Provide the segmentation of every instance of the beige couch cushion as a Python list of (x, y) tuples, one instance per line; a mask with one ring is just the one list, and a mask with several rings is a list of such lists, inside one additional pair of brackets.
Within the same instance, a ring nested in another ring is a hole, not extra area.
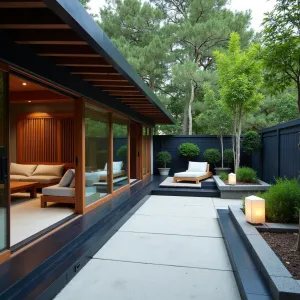
[(75, 188), (63, 187), (59, 187), (59, 184), (44, 188), (42, 190), (43, 195), (48, 196), (52, 196), (69, 197), (74, 197), (75, 195)]
[(74, 174), (73, 170), (69, 169), (64, 175), (60, 181), (59, 184), (60, 187), (65, 187), (69, 186), (74, 176)]
[(36, 175), (37, 176), (32, 176), (20, 179), (20, 181), (37, 182), (41, 184), (55, 184), (60, 182), (61, 178), (61, 177), (54, 176), (50, 176)]
[(24, 181), (28, 181), (29, 177), (22, 175), (10, 175), (10, 181), (19, 181), (23, 180)]
[(10, 174), (12, 175), (16, 175), (31, 176), (36, 169), (37, 167), (37, 165), (31, 165), (21, 164), (11, 163), (10, 168)]
[(31, 175), (37, 176), (35, 175), (51, 176), (62, 177), (63, 169), (64, 169), (64, 165), (38, 165), (33, 174)]

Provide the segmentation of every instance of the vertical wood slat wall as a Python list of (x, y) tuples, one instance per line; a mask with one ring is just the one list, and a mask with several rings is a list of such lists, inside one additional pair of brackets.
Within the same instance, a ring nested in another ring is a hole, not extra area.
[(17, 131), (17, 163), (74, 163), (74, 117), (70, 115), (59, 116), (57, 115), (46, 116), (42, 114), (32, 116), (21, 116), (18, 118)]

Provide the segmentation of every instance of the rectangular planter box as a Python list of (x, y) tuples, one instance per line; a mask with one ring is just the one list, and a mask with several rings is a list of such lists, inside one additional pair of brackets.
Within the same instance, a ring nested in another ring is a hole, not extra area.
[(280, 300), (300, 300), (300, 285), (297, 280), (294, 280), (292, 276), (274, 252), (260, 234), (255, 227), (247, 222), (244, 214), (239, 207), (233, 206), (229, 206), (229, 214), (240, 235), (244, 241), (246, 246), (250, 251), (258, 270), (259, 270), (265, 279), (269, 287), (273, 297), (273, 299)]
[(213, 177), (217, 185), (221, 195), (221, 198), (226, 199), (242, 199), (242, 198), (247, 196), (252, 195), (258, 192), (263, 192), (267, 190), (270, 186), (270, 185), (260, 180), (259, 181), (259, 185), (254, 184), (252, 185), (227, 185), (221, 180), (219, 176), (215, 176)]

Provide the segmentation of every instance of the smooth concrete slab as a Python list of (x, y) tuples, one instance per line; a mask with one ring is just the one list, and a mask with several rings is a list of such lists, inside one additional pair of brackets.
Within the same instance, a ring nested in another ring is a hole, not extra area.
[(232, 199), (226, 199), (216, 198), (212, 198), (214, 205), (215, 206), (219, 207), (224, 206), (228, 207), (228, 206), (232, 205), (236, 205), (242, 207), (243, 200), (242, 202), (242, 200)]
[[(175, 197), (155, 196), (151, 196), (148, 200), (136, 213), (141, 215), (164, 216), (173, 216), (195, 218), (216, 218), (216, 214), (214, 208), (212, 198), (203, 198)], [(201, 203), (204, 205), (193, 205), (196, 203)]]
[(192, 205), (192, 206), (196, 205), (203, 206), (213, 206), (213, 202), (211, 197), (194, 197), (174, 196), (167, 196), (153, 195), (148, 199), (147, 203), (151, 202), (154, 203), (161, 205), (181, 205), (188, 206)]
[(171, 234), (193, 236), (219, 237), (223, 237), (222, 236), (217, 220), (218, 219), (213, 218), (209, 219), (205, 218), (189, 218), (162, 216), (133, 215), (120, 229), (120, 231), (137, 232), (145, 233), (166, 234)]
[(99, 252), (95, 254), (94, 258), (108, 259), (132, 262), (136, 262), (188, 267), (203, 268), (222, 270), (232, 270), (226, 250), (223, 239), (217, 238), (182, 236), (125, 232), (117, 232), (104, 246)]
[(79, 300), (83, 299), (96, 300), (100, 299), (119, 300), (173, 300), (194, 299), (217, 300), (241, 300), (234, 277), (233, 272), (201, 269), (183, 268), (120, 262), (107, 261), (92, 259), (85, 267), (64, 289), (55, 299), (58, 300)]

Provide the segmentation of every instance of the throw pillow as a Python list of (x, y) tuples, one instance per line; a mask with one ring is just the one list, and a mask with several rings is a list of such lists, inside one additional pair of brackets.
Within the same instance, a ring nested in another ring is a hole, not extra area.
[(74, 172), (73, 171), (69, 169), (64, 175), (60, 181), (59, 184), (60, 187), (65, 187), (69, 186), (74, 176)]
[(33, 174), (31, 175), (36, 175), (53, 176), (62, 177), (63, 169), (64, 169), (64, 165), (38, 165)]

